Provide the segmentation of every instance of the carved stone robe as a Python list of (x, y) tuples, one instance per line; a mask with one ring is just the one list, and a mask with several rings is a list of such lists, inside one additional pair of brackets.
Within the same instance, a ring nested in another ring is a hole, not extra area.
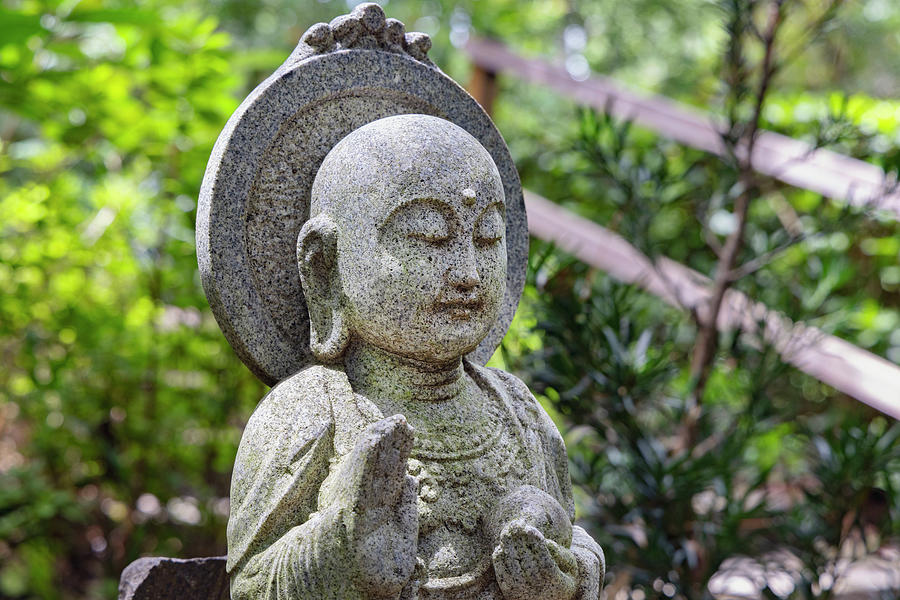
[[(231, 490), (231, 511), (228, 527), (228, 566), (233, 600), (335, 599), (352, 600), (368, 598), (364, 590), (357, 589), (347, 565), (350, 559), (345, 538), (329, 519), (328, 506), (320, 506), (320, 490), (331, 485), (342, 459), (351, 452), (359, 435), (371, 424), (385, 417), (374, 403), (355, 393), (341, 368), (313, 366), (276, 385), (262, 401), (246, 427), (236, 458)], [(491, 564), (492, 543), (485, 529), (485, 517), (499, 498), (521, 485), (530, 484), (547, 492), (575, 517), (565, 446), (554, 424), (523, 383), (504, 371), (477, 366), (465, 361), (465, 375), (476, 383), (485, 396), (483, 427), (441, 433), (440, 440), (418, 435), (406, 470), (419, 479), (418, 511), (419, 515), (418, 557), (422, 565), (400, 597), (445, 600), (467, 599), (503, 600)], [(599, 559), (602, 579), (603, 555), (598, 545), (580, 528), (574, 527), (572, 545)], [(578, 598), (597, 600), (597, 584), (582, 586)]]

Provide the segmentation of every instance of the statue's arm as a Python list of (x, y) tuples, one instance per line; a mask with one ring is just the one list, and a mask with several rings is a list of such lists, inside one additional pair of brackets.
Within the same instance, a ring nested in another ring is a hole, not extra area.
[[(494, 370), (504, 382), (511, 394), (524, 410), (528, 424), (540, 438), (547, 472), (547, 492), (554, 496), (567, 511), (571, 520), (574, 520), (574, 501), (568, 467), (568, 457), (563, 439), (555, 425), (524, 383), (513, 375), (500, 370)], [(584, 529), (574, 525), (571, 549), (577, 559), (579, 570), (578, 591), (575, 596), (575, 600), (598, 600), (605, 573), (605, 558), (602, 549)]]
[(274, 543), (251, 557), (239, 569), (232, 573), (231, 586), (231, 600), (314, 600), (323, 599), (346, 600), (363, 599), (346, 573), (348, 560), (347, 545), (341, 526), (342, 514), (335, 512), (315, 513), (303, 523), (290, 529)]
[(327, 372), (313, 368), (297, 375), (273, 389), (250, 419), (239, 448), (232, 480), (232, 508), (228, 526), (229, 560), (232, 600), (368, 600), (374, 598), (396, 598), (415, 588), (416, 542), (418, 528), (416, 480), (406, 474), (406, 463), (413, 444), (413, 431), (399, 414), (371, 424), (356, 437), (352, 450), (338, 459), (334, 447), (335, 425), (331, 412), (332, 398), (322, 380)]
[(245, 429), (235, 463), (231, 494), (231, 513), (228, 526), (228, 567), (231, 577), (231, 597), (235, 600), (278, 600), (285, 599), (354, 598), (340, 574), (345, 546), (341, 538), (340, 515), (336, 512), (316, 512), (318, 491), (328, 473), (329, 462), (334, 454), (333, 445), (334, 426), (328, 402), (307, 385), (289, 380), (273, 389), (260, 405)]
[(576, 557), (579, 567), (579, 586), (576, 600), (596, 600), (600, 597), (600, 593), (605, 575), (605, 558), (602, 549), (592, 537), (582, 528), (576, 525), (573, 529), (573, 536), (571, 548)]

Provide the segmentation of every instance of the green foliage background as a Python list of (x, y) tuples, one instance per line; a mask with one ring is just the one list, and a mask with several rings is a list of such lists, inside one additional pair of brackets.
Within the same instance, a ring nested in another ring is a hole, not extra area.
[[(242, 426), (265, 389), (235, 358), (211, 317), (197, 277), (193, 232), (197, 194), (213, 141), (240, 100), (284, 59), (307, 26), (348, 11), (338, 1), (151, 0), (140, 2), (1, 0), (0, 16), (0, 598), (114, 598), (118, 573), (138, 555), (203, 556), (223, 553), (230, 470)], [(728, 452), (690, 464), (658, 444), (678, 417), (692, 328), (682, 317), (538, 245), (523, 307), (497, 360), (525, 376), (568, 434), (581, 511), (609, 551), (613, 582), (620, 572), (652, 598), (659, 576), (677, 582), (679, 594), (695, 597), (722, 556), (742, 551), (744, 506), (735, 500), (707, 518), (681, 515), (682, 525), (703, 527), (707, 537), (672, 528), (667, 504), (690, 512), (694, 496), (708, 488), (731, 500), (735, 489), (831, 464), (819, 477), (857, 495), (898, 488), (897, 444), (886, 420), (732, 339), (724, 347), (709, 390), (708, 433), (741, 431)], [(616, 229), (651, 254), (665, 254), (708, 273), (714, 259), (700, 234), (730, 178), (726, 166), (638, 131), (615, 140), (616, 123), (589, 128), (591, 118), (547, 91), (504, 79), (495, 117), (511, 148), (526, 186)], [(721, 6), (705, 0), (441, 1), (390, 0), (387, 13), (434, 37), (433, 59), (462, 83), (468, 79), (468, 63), (454, 45), (473, 33), (498, 37), (525, 54), (575, 59), (640, 88), (715, 111), (720, 100)], [(814, 234), (742, 285), (746, 291), (795, 317), (807, 319), (900, 363), (900, 234), (894, 221), (851, 214), (806, 192), (778, 188), (755, 216), (751, 250), (759, 254), (780, 243), (774, 206), (786, 202)], [(885, 0), (851, 3), (826, 36), (811, 43), (784, 75), (764, 115), (767, 127), (807, 139), (827, 137), (837, 149), (892, 169), (899, 165), (900, 73), (900, 8)], [(826, 539), (856, 501), (834, 494), (797, 507), (836, 513), (779, 516), (801, 538)], [(667, 194), (641, 193), (642, 174), (663, 156)], [(897, 535), (897, 495), (888, 493), (889, 516), (878, 531)], [(700, 570), (688, 550), (701, 543), (716, 549)], [(641, 522), (654, 535), (649, 558), (634, 533)], [(865, 450), (846, 451), (853, 439), (869, 440)], [(785, 543), (762, 535), (759, 549)], [(649, 468), (655, 478), (634, 481)]]

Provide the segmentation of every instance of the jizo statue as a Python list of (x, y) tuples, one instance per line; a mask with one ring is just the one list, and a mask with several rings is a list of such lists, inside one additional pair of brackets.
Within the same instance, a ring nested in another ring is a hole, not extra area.
[(366, 4), (329, 24), (311, 27), (290, 59), (240, 106), (218, 141), (204, 181), (198, 225), (198, 250), (205, 289), (225, 335), (248, 366), (273, 388), (256, 409), (243, 435), (232, 478), (227, 561), (233, 600), (416, 598), (427, 599), (596, 600), (605, 571), (602, 551), (583, 529), (573, 525), (574, 509), (565, 448), (557, 429), (523, 383), (508, 373), (481, 366), (507, 329), (523, 286), (527, 236), (520, 185), (504, 142), (480, 106), (427, 59), (428, 38), (406, 33), (375, 4)]

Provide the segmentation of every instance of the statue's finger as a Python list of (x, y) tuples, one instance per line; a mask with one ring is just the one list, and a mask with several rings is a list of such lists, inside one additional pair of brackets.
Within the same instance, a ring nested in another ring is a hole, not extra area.
[(561, 571), (572, 576), (577, 576), (578, 572), (578, 563), (574, 553), (570, 550), (549, 539), (545, 541), (549, 556), (550, 556)]
[(392, 506), (402, 491), (406, 474), (406, 464), (414, 439), (412, 429), (402, 415), (396, 415), (382, 420), (370, 426), (362, 435), (353, 453), (359, 452), (359, 458), (362, 464), (359, 483), (360, 491), (357, 501), (361, 508), (380, 506)]
[(536, 528), (523, 519), (515, 519), (506, 525), (501, 532), (501, 540), (529, 540), (527, 539), (543, 540), (543, 534)]
[(540, 531), (535, 527), (522, 520), (515, 520), (506, 526), (501, 534), (501, 541), (505, 541), (507, 545), (512, 546), (516, 548), (520, 556), (546, 554), (545, 543), (546, 539)]
[(499, 569), (503, 571), (504, 582), (498, 576), (498, 580), (506, 589), (508, 597), (532, 597), (544, 600), (560, 600), (572, 597), (576, 589), (578, 569), (574, 555), (569, 550), (550, 540), (546, 539), (538, 529), (522, 520), (517, 520), (510, 523), (501, 534), (500, 553), (495, 560), (495, 573)]
[(382, 433), (378, 444), (375, 449), (376, 456), (373, 471), (373, 492), (376, 500), (396, 500), (402, 491), (406, 475), (407, 463), (413, 444), (414, 439), (413, 430), (402, 415), (394, 415), (376, 423), (373, 427)]
[(572, 551), (575, 556), (579, 566), (577, 582), (578, 592), (576, 598), (594, 599), (598, 598), (602, 583), (603, 575), (603, 568), (598, 557), (590, 551), (584, 548), (578, 547), (573, 547)]

